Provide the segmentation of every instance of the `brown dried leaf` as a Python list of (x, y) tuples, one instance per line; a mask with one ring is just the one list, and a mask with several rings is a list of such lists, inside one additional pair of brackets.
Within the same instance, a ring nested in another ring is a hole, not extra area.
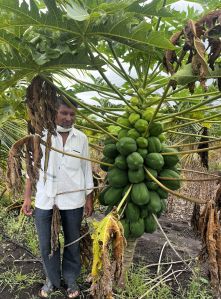
[(92, 278), (92, 285), (90, 290), (92, 295), (96, 298), (112, 298), (112, 285), (115, 277), (116, 281), (120, 278), (122, 267), (123, 253), (124, 251), (125, 239), (123, 235), (123, 228), (119, 220), (116, 212), (112, 212), (109, 214), (99, 222), (95, 223), (94, 224), (95, 231), (92, 235), (93, 243), (93, 253)]
[(215, 24), (216, 22), (221, 23), (221, 9), (219, 9), (209, 13), (201, 18), (198, 22), (199, 25), (203, 25), (209, 27), (207, 28), (212, 28)]
[[(180, 40), (180, 36), (183, 35), (185, 40), (182, 53), (185, 55), (188, 50), (189, 54), (187, 64), (191, 63), (194, 76), (198, 76), (200, 83), (204, 90), (207, 91), (206, 80), (209, 73), (209, 69), (208, 65), (214, 70), (214, 65), (216, 60), (220, 57), (221, 49), (220, 33), (221, 25), (221, 8), (209, 13), (196, 22), (189, 20), (186, 25), (182, 31), (174, 34), (171, 38), (171, 43), (177, 44)], [(173, 65), (176, 61), (180, 66), (184, 56), (180, 56), (178, 60), (175, 51), (166, 51), (165, 53), (164, 62), (163, 62), (166, 69), (170, 74), (174, 74), (176, 70)], [(204, 46), (204, 42), (207, 37), (209, 44), (208, 48), (211, 52), (206, 54), (206, 50)], [(191, 94), (193, 93), (195, 88), (194, 82), (187, 85)], [(221, 79), (218, 77), (218, 87), (221, 91)], [(172, 82), (171, 86), (176, 89), (176, 83)], [(208, 57), (208, 64), (207, 62), (207, 55)]]
[(33, 168), (33, 172), (35, 183), (38, 181), (39, 177), (39, 170), (41, 166), (42, 151), (41, 148), (40, 143), (41, 145), (41, 137), (38, 135), (34, 135), (33, 142), (33, 161), (34, 163)]
[(30, 118), (32, 127), (34, 127), (36, 133), (42, 135), (43, 130), (48, 130), (51, 134), (55, 134), (55, 129), (56, 127), (55, 122), (55, 118), (56, 112), (54, 102), (56, 96), (56, 92), (55, 87), (50, 84), (38, 75), (32, 81), (27, 90), (26, 98), (28, 114)]
[(221, 229), (220, 224), (218, 218), (217, 208), (214, 201), (210, 200), (207, 204), (202, 213), (201, 218), (201, 234), (203, 245), (203, 250), (204, 256), (207, 252), (209, 268), (211, 283), (213, 290), (214, 294), (219, 296), (220, 294), (221, 263)]
[[(176, 53), (174, 50), (168, 50), (165, 52), (165, 56), (163, 60), (164, 65), (168, 73), (172, 74), (170, 75), (174, 74), (174, 70), (173, 65), (174, 62), (177, 62), (177, 58)], [(170, 40), (173, 45), (178, 45), (179, 43), (180, 38), (183, 34), (183, 31), (179, 31), (172, 35), (172, 38), (171, 36)]]
[(41, 139), (40, 136), (30, 135), (17, 141), (12, 147), (9, 152), (7, 164), (7, 186), (8, 190), (16, 194), (22, 191), (23, 187), (22, 182), (23, 182), (22, 167), (22, 159), (25, 158), (26, 170), (29, 177), (33, 186), (33, 191), (35, 188), (36, 182), (38, 178), (38, 173), (40, 166), (40, 161), (42, 156), (42, 152), (40, 147), (40, 143)]
[(214, 64), (216, 60), (216, 59), (220, 57), (221, 47), (221, 41), (218, 39), (214, 39), (210, 38), (208, 39), (209, 43), (210, 51), (208, 60), (209, 66), (210, 66), (213, 71), (214, 69)]
[(12, 147), (9, 152), (7, 163), (7, 174), (6, 172), (7, 180), (7, 186), (8, 190), (14, 192), (15, 194), (22, 191), (22, 159), (24, 154), (22, 149), (25, 144), (29, 138), (30, 137), (24, 137), (15, 143)]
[(195, 82), (191, 82), (189, 83), (188, 84), (188, 88), (190, 93), (193, 94), (195, 89)]
[(211, 279), (211, 285), (216, 291), (219, 285), (219, 281), (218, 268), (216, 256), (216, 248), (217, 250), (216, 242), (217, 232), (217, 228), (214, 217), (215, 215), (214, 216), (215, 211), (213, 205), (211, 204), (210, 212), (209, 215), (209, 219), (207, 229), (206, 237), (206, 241), (208, 256), (208, 260), (210, 273)]

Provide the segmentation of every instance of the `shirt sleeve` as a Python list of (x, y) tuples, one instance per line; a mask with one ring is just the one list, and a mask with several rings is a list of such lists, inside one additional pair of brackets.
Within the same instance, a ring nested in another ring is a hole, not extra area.
[[(84, 174), (85, 182), (85, 188), (87, 189), (86, 191), (86, 195), (90, 194), (93, 190), (94, 185), (93, 180), (92, 168), (91, 163), (90, 161), (84, 160), (83, 159), (81, 160), (82, 170)], [(82, 156), (88, 158), (90, 158), (89, 152), (88, 141), (86, 135), (85, 138), (83, 146), (82, 155)]]

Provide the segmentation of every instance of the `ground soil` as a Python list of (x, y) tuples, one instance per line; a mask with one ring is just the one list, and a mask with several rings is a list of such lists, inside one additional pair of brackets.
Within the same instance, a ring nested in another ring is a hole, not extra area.
[[(168, 243), (165, 244), (166, 240), (159, 228), (154, 234), (145, 234), (138, 240), (135, 253), (134, 260), (135, 263), (141, 263), (145, 265), (149, 265), (150, 273), (156, 273), (159, 262), (161, 273), (165, 271), (170, 267), (175, 271), (183, 269), (184, 270), (179, 276), (179, 283), (184, 286), (188, 283), (191, 273), (181, 261), (171, 248)], [(201, 246), (200, 240), (194, 234), (190, 226), (191, 205), (189, 206), (184, 202), (179, 202), (179, 212), (177, 215), (175, 211), (169, 211), (166, 215), (162, 216), (159, 220), (166, 234), (174, 248), (183, 259), (187, 260), (196, 258), (200, 252)], [(23, 247), (7, 237), (3, 232), (1, 232), (2, 240), (0, 250), (0, 273), (3, 273), (9, 269), (16, 269), (22, 273), (33, 273), (33, 271), (39, 274), (43, 282), (44, 276), (42, 269), (42, 265), (39, 259), (35, 257)], [(0, 289), (0, 299), (13, 299), (17, 298), (22, 299), (30, 298), (35, 299), (41, 286), (41, 282), (36, 282), (31, 287), (28, 285), (18, 292), (15, 287), (12, 291), (8, 286)], [(82, 286), (83, 290), (81, 298), (89, 298), (87, 290), (89, 286), (85, 284)], [(57, 299), (64, 298), (65, 294), (65, 290), (61, 289), (62, 294), (56, 295), (52, 297)], [(176, 285), (173, 290), (176, 294)]]

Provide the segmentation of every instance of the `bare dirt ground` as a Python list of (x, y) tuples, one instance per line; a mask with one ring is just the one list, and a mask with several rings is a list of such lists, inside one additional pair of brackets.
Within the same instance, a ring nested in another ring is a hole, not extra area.
[[(20, 289), (15, 285), (13, 289), (8, 286), (4, 287), (4, 283), (0, 281), (0, 299), (33, 299), (37, 298), (38, 291), (41, 286), (44, 276), (42, 269), (42, 265), (40, 261), (24, 248), (15, 243), (6, 237), (2, 231), (1, 236), (0, 261), (0, 274), (13, 269), (20, 273), (32, 275), (35, 273), (41, 278), (31, 286), (22, 281), (23, 289)], [(150, 265), (149, 269), (151, 273), (156, 273), (159, 262), (161, 271), (166, 271), (170, 266), (173, 271), (181, 270), (183, 269), (179, 276), (179, 282), (185, 286), (190, 278), (191, 273), (188, 269), (184, 269), (186, 266), (181, 262), (179, 257), (174, 252), (166, 241), (166, 240), (159, 228), (154, 234), (144, 234), (138, 241), (136, 248), (134, 259), (134, 263), (141, 263), (144, 265)], [(198, 256), (201, 246), (201, 244), (192, 231), (190, 224), (190, 217), (192, 208), (192, 204), (180, 201), (168, 206), (169, 212), (159, 219), (159, 220), (166, 234), (176, 251), (186, 260), (193, 259)], [(81, 298), (90, 298), (87, 291), (89, 285), (85, 284), (81, 286), (83, 290)], [(65, 297), (65, 292), (62, 288), (61, 293), (51, 297), (58, 299)], [(176, 294), (176, 288), (174, 288), (174, 294)]]

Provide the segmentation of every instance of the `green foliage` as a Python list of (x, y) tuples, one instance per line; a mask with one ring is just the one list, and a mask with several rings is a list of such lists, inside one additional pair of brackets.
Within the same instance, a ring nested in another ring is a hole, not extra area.
[(161, 277), (161, 278), (154, 274), (150, 274), (147, 267), (141, 264), (137, 265), (133, 264), (128, 272), (126, 282), (124, 289), (116, 289), (115, 293), (117, 298), (124, 299), (140, 298), (142, 296), (146, 293), (146, 296), (142, 298), (153, 299), (163, 299), (167, 298), (170, 299), (175, 298), (179, 299), (183, 298), (190, 299), (212, 299), (211, 290), (208, 281), (201, 274), (198, 268), (194, 269), (196, 274), (196, 276), (191, 277), (190, 283), (184, 286), (179, 283), (179, 278), (173, 283), (177, 284), (178, 282), (178, 287), (174, 293), (174, 284), (173, 287)]
[(187, 290), (184, 291), (184, 295), (186, 299), (193, 299), (191, 298), (198, 299), (211, 299), (213, 298), (212, 293), (210, 289), (209, 281), (204, 277), (203, 278), (200, 274), (200, 269), (198, 268), (195, 269), (197, 275), (195, 276), (197, 277), (192, 277), (188, 286)]
[(24, 136), (26, 132), (26, 127), (27, 125), (25, 119), (26, 118), (25, 114), (25, 110), (24, 103), (22, 102), (25, 90), (24, 86), (15, 86), (14, 88), (10, 88), (5, 92), (0, 93), (0, 157), (1, 155), (0, 164), (0, 168), (5, 171), (6, 165), (6, 161), (8, 154), (8, 152), (11, 147), (16, 141)]
[(2, 208), (0, 213), (0, 217), (2, 228), (3, 226), (3, 231), (11, 238), (16, 241), (23, 244), (35, 255), (39, 256), (39, 253), (38, 242), (33, 218), (29, 218), (24, 216), (23, 214), (17, 215), (17, 213), (15, 212), (9, 212), (4, 208)]
[(0, 286), (2, 290), (6, 288), (8, 288), (10, 292), (14, 294), (18, 293), (24, 289), (33, 285), (36, 283), (41, 283), (42, 281), (40, 274), (33, 271), (30, 273), (25, 274), (20, 270), (19, 270), (14, 267), (15, 268), (9, 269), (3, 273), (0, 274)]

